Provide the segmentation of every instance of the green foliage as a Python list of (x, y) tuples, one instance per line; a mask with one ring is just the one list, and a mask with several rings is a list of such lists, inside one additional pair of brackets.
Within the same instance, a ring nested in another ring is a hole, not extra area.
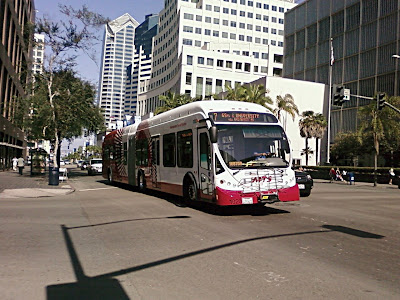
[(103, 122), (100, 111), (93, 106), (94, 90), (90, 85), (77, 77), (73, 70), (76, 64), (77, 52), (81, 51), (92, 57), (90, 53), (97, 38), (98, 29), (109, 20), (100, 15), (90, 11), (84, 6), (80, 9), (75, 9), (70, 6), (59, 5), (61, 11), (68, 19), (64, 22), (63, 20), (53, 21), (47, 17), (39, 18), (36, 22), (36, 31), (46, 36), (44, 42), (46, 55), (44, 64), (45, 72), (35, 78), (35, 85), (30, 103), (32, 110), (30, 121), (30, 130), (32, 138), (42, 138), (50, 140), (53, 144), (54, 154), (53, 165), (57, 167), (57, 158), (59, 148), (62, 138), (69, 138), (73, 136), (80, 135), (84, 126), (90, 131), (98, 130)]
[(236, 84), (234, 89), (229, 86), (225, 86), (227, 90), (226, 99), (231, 100), (241, 101), (255, 103), (263, 106), (272, 111), (272, 108), (267, 104), (273, 104), (272, 98), (265, 95), (270, 92), (262, 85), (252, 85), (254, 84), (244, 85)]
[(336, 136), (335, 141), (331, 148), (331, 158), (333, 163), (337, 163), (338, 160), (350, 159), (354, 162), (355, 158), (360, 154), (366, 152), (366, 149), (362, 145), (362, 141), (361, 137), (358, 133), (352, 132), (346, 133), (340, 133)]
[[(103, 129), (103, 117), (98, 107), (93, 104), (95, 94), (94, 87), (87, 82), (80, 79), (71, 70), (67, 71), (60, 71), (53, 74), (52, 90), (55, 95), (53, 99), (54, 108), (49, 101), (48, 82), (44, 76), (37, 77), (33, 96), (30, 99), (32, 112), (31, 117), (27, 120), (30, 124), (29, 128), (31, 129), (30, 136), (31, 139), (47, 139), (54, 142), (56, 131), (60, 139), (66, 138), (70, 138), (81, 135), (83, 129), (85, 128), (90, 132), (95, 132)], [(55, 118), (51, 118), (54, 112)]]
[(289, 94), (285, 94), (284, 98), (280, 95), (279, 94), (276, 98), (276, 104), (277, 108), (273, 110), (279, 120), (281, 121), (281, 116), (282, 112), (285, 112), (291, 115), (293, 122), (295, 118), (295, 116), (299, 114), (299, 111), (297, 105), (295, 104), (293, 96)]
[[(322, 138), (324, 133), (327, 126), (327, 122), (325, 118), (322, 114), (318, 113), (316, 114), (312, 111), (306, 111), (302, 113), (302, 117), (299, 122), (300, 135), (305, 138), (306, 145), (305, 149), (308, 149), (308, 138), (316, 138), (316, 163), (318, 166), (318, 144), (319, 146), (318, 140)], [(306, 157), (306, 163), (308, 166), (308, 154)]]
[(169, 90), (167, 94), (168, 95), (160, 95), (159, 99), (164, 102), (163, 106), (158, 107), (155, 112), (156, 115), (170, 110), (172, 109), (180, 106), (194, 101), (195, 100), (191, 98), (185, 94), (177, 94)]

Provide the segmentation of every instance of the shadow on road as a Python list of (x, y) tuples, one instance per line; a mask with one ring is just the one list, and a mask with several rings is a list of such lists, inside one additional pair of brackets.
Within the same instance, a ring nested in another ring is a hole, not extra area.
[[(199, 202), (190, 203), (189, 205), (186, 204), (181, 196), (174, 195), (152, 190), (146, 190), (144, 193), (147, 195), (162, 199), (178, 207), (183, 208), (189, 208), (204, 212), (212, 215), (229, 216), (249, 215), (256, 216), (264, 216), (269, 215), (290, 213), (291, 212), (277, 208), (269, 206), (259, 205), (237, 205), (233, 206), (221, 207), (215, 205), (211, 203)], [(119, 183), (115, 183), (111, 186), (114, 186), (129, 191), (141, 193), (136, 186), (134, 187), (127, 184)], [(102, 179), (97, 179), (96, 182), (110, 186), (111, 185), (108, 180)]]
[(385, 237), (384, 236), (368, 232), (355, 229), (343, 226), (333, 225), (323, 225), (322, 227), (329, 230), (334, 231), (340, 232), (358, 237), (365, 238), (377, 239), (381, 239)]

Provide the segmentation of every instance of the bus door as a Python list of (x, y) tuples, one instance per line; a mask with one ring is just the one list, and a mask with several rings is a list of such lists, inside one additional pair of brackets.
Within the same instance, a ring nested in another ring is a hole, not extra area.
[(198, 156), (197, 161), (198, 159), (199, 173), (198, 171), (199, 177), (198, 182), (200, 182), (200, 197), (211, 200), (213, 195), (214, 187), (214, 178), (212, 170), (211, 151), (211, 145), (207, 128), (198, 129)]
[(128, 148), (128, 183), (131, 185), (135, 185), (137, 184), (136, 179), (136, 171), (135, 166), (136, 160), (135, 155), (136, 153), (135, 136), (130, 136), (128, 139), (129, 143)]
[(156, 188), (161, 188), (161, 183), (160, 185), (161, 180), (160, 175), (160, 136), (155, 136), (151, 138), (151, 176), (152, 186)]

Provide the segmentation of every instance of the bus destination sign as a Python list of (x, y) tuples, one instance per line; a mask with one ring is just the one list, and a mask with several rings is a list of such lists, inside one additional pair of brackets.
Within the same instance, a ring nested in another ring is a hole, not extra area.
[(232, 111), (230, 112), (215, 112), (209, 113), (210, 117), (212, 117), (215, 123), (216, 122), (248, 122), (271, 123), (275, 123), (277, 122), (276, 118), (272, 115), (267, 114), (263, 113), (245, 112), (242, 112)]

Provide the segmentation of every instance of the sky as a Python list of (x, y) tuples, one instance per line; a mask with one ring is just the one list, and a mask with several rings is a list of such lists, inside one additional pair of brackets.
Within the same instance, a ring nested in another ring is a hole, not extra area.
[[(45, 15), (49, 17), (54, 21), (58, 20), (63, 15), (59, 13), (58, 3), (60, 3), (71, 6), (76, 9), (80, 9), (85, 4), (91, 11), (99, 13), (112, 20), (126, 13), (128, 13), (141, 24), (144, 21), (145, 15), (153, 13), (159, 13), (163, 7), (164, 3), (164, 0), (84, 0), (67, 0), (63, 2), (55, 0), (34, 0), (35, 8), (37, 11), (36, 16), (40, 18)], [(96, 85), (99, 79), (99, 74), (101, 51), (101, 46), (100, 44), (95, 48), (97, 64), (84, 54), (80, 54), (78, 60), (78, 66), (76, 69), (82, 78), (90, 81)], [(102, 28), (98, 36), (102, 38), (104, 29)]]

